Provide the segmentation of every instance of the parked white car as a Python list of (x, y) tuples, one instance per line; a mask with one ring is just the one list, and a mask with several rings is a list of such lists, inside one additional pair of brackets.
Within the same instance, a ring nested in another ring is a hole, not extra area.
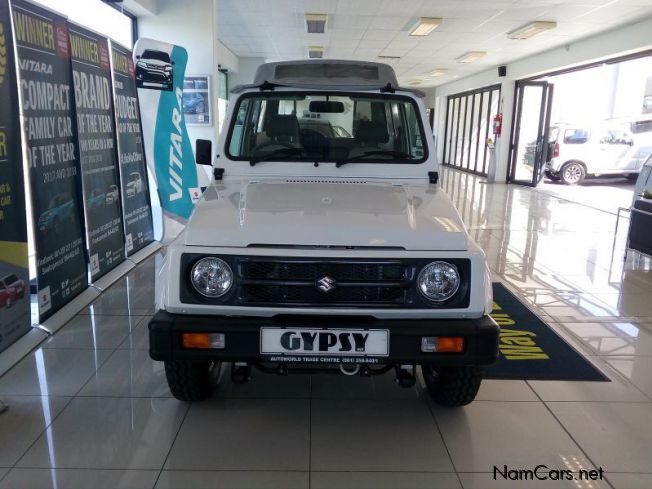
[(139, 172), (132, 172), (129, 176), (126, 186), (126, 194), (127, 198), (132, 198), (137, 194), (143, 192), (144, 188), (144, 184), (141, 176)]
[[(482, 380), (482, 366), (494, 363), (498, 353), (498, 327), (490, 315), (493, 306), (490, 276), (484, 253), (470, 238), (456, 209), (438, 183), (438, 165), (421, 92), (399, 87), (391, 67), (374, 63), (319, 60), (265, 64), (259, 68), (253, 84), (235, 88), (220, 141), (213, 183), (205, 190), (184, 231), (168, 248), (157, 281), (157, 312), (149, 324), (151, 358), (164, 362), (168, 383), (175, 398), (193, 402), (211, 396), (220, 362), (232, 362), (231, 378), (237, 382), (248, 381), (252, 367), (278, 374), (323, 368), (349, 375), (374, 375), (394, 369), (400, 386), (413, 386), (419, 365), (434, 401), (454, 407), (473, 401)], [(302, 138), (297, 115), (308, 111), (345, 129), (346, 133)], [(211, 150), (198, 151), (198, 163), (211, 164)]]
[(545, 175), (553, 181), (560, 181), (572, 185), (581, 183), (587, 176), (614, 175), (621, 175), (635, 180), (644, 161), (634, 159), (633, 153), (637, 150), (632, 133), (624, 124), (587, 126), (579, 125), (560, 124), (551, 126), (549, 136), (549, 160), (546, 164)]
[(115, 203), (118, 202), (120, 197), (119, 192), (117, 185), (110, 185), (107, 190), (105, 194), (105, 201), (106, 205), (110, 205)]

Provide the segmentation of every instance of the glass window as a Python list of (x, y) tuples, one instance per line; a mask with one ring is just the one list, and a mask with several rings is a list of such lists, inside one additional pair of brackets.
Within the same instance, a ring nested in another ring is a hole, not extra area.
[(486, 173), (486, 163), (485, 165), (487, 151), (486, 144), (486, 140), (489, 136), (489, 131), (491, 123), (488, 112), (489, 110), (490, 94), (487, 90), (483, 94), (482, 99), (480, 129), (480, 138), (478, 156), (478, 160), (476, 170), (482, 173)]
[(567, 129), (564, 133), (564, 144), (583, 144), (587, 142), (589, 138), (589, 132), (584, 129)]
[(451, 139), (452, 131), (453, 113), (454, 99), (448, 99), (447, 113), (447, 117), (445, 141), (444, 163), (449, 163), (449, 159)]
[(455, 162), (455, 146), (456, 146), (459, 117), (459, 111), (460, 99), (455, 97), (454, 102), (453, 115), (451, 127), (451, 135), (449, 153), (448, 163), (454, 166)]
[(458, 126), (457, 138), (456, 142), (454, 164), (457, 166), (461, 166), (462, 156), (463, 152), (464, 132), (464, 126), (466, 119), (466, 104), (467, 100), (465, 96), (460, 99), (460, 106)]
[(479, 137), (478, 130), (479, 132), (479, 117), (481, 106), (481, 93), (474, 94), (473, 110), (470, 127), (469, 140), (469, 150), (468, 167), (471, 171), (476, 169), (476, 161)]
[(68, 17), (71, 21), (100, 33), (110, 38), (131, 49), (135, 40), (133, 38), (133, 19), (100, 0), (35, 0), (39, 3)]
[(334, 95), (326, 93), (311, 93), (257, 94), (246, 95), (239, 100), (228, 143), (231, 158), (246, 160), (309, 161), (335, 161), (342, 162), (355, 161), (419, 163), (425, 159), (424, 136), (417, 106), (411, 98), (397, 96), (372, 97), (363, 95)]

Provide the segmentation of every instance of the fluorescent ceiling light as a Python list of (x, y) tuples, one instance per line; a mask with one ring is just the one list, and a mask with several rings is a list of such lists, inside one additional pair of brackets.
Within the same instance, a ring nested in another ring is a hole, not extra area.
[(413, 80), (408, 81), (408, 84), (412, 86), (416, 86), (421, 85), (422, 81), (422, 80), (417, 79), (413, 79)]
[(472, 63), (483, 57), (487, 54), (485, 51), (470, 51), (455, 59), (460, 63)]
[(308, 57), (314, 59), (323, 58), (324, 50), (325, 49), (321, 46), (310, 46), (308, 49)]
[(418, 22), (411, 31), (409, 35), (412, 36), (427, 36), (442, 23), (442, 18), (434, 17), (421, 17)]
[(556, 28), (557, 24), (556, 22), (539, 21), (535, 21), (520, 28), (510, 32), (507, 35), (508, 38), (513, 39), (523, 40), (531, 38), (546, 31)]
[(323, 34), (325, 31), (325, 25), (327, 21), (327, 14), (305, 14), (306, 28), (308, 33), (316, 33)]
[(438, 68), (433, 70), (428, 73), (428, 76), (433, 77), (437, 77), (445, 75), (448, 73), (448, 69), (444, 68)]

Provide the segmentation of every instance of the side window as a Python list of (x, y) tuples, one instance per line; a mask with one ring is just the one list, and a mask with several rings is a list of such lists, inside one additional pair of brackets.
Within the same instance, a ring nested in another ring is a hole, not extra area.
[(421, 139), (421, 132), (417, 115), (414, 106), (409, 103), (404, 104), (406, 115), (409, 134), (410, 154), (419, 158), (423, 157), (424, 153), (423, 142)]
[(589, 131), (582, 129), (567, 129), (564, 133), (564, 144), (583, 144), (587, 142), (589, 138)]
[(620, 129), (610, 129), (606, 131), (601, 135), (600, 142), (601, 144), (618, 145), (630, 145), (633, 141), (631, 135), (627, 131)]

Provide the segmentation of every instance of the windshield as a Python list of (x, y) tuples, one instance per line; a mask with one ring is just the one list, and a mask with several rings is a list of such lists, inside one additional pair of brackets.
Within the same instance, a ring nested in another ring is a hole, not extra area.
[(168, 63), (170, 62), (169, 54), (159, 51), (147, 50), (142, 54), (141, 59), (156, 60)]
[(280, 94), (266, 93), (244, 95), (238, 101), (227, 143), (229, 157), (236, 160), (255, 161), (302, 161), (317, 162), (324, 161), (344, 163), (348, 162), (421, 163), (427, 158), (423, 143), (425, 138), (416, 103), (410, 97), (389, 95), (369, 96), (363, 94), (287, 93)]

